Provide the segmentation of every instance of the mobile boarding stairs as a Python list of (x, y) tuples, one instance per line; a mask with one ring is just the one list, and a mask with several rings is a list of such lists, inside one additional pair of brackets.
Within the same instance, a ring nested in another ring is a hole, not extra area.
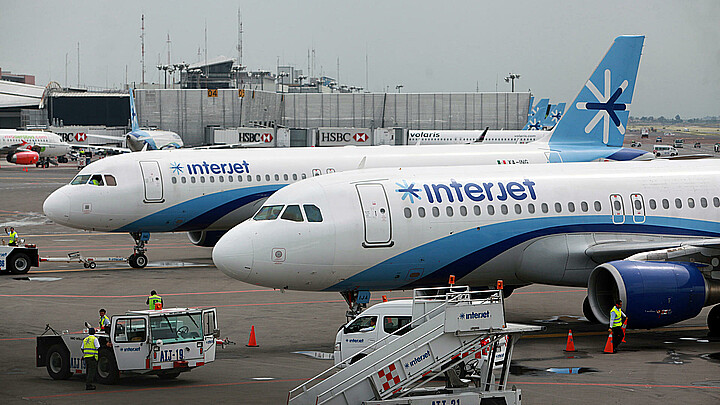
[[(507, 379), (514, 345), (522, 333), (540, 330), (542, 327), (505, 323), (503, 298), (501, 290), (471, 291), (468, 286), (414, 289), (412, 322), (391, 335), (362, 350), (366, 356), (352, 362), (358, 355), (350, 356), (347, 361), (329, 369), (289, 392), (287, 403), (294, 405), (333, 404), (351, 405), (364, 404), (455, 404), (480, 404), (483, 399), (493, 398), (507, 404), (521, 404), (520, 390), (507, 388)], [(507, 338), (505, 357), (500, 374), (496, 377), (493, 365), (500, 340)], [(444, 387), (424, 387), (443, 372), (447, 380)], [(470, 381), (460, 380), (457, 370), (468, 365), (471, 370)], [(488, 353), (485, 360), (482, 352)]]

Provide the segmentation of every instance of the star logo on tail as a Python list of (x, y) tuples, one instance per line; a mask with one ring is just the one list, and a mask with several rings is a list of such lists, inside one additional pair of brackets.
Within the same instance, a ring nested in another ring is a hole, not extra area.
[(585, 133), (590, 133), (598, 124), (602, 119), (603, 123), (603, 142), (607, 144), (609, 140), (610, 121), (617, 127), (621, 134), (625, 135), (625, 129), (615, 111), (622, 111), (627, 110), (627, 104), (621, 103), (616, 103), (616, 101), (627, 87), (629, 83), (626, 79), (622, 83), (613, 93), (611, 89), (611, 71), (607, 68), (604, 73), (604, 94), (600, 92), (594, 84), (589, 80), (586, 85), (599, 102), (577, 102), (576, 107), (583, 110), (594, 110), (598, 111), (585, 128)]

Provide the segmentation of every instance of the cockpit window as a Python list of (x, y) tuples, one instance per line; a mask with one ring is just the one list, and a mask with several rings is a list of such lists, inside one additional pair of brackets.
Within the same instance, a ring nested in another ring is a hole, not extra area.
[(278, 217), (284, 206), (282, 205), (274, 205), (270, 206), (265, 206), (261, 208), (258, 212), (253, 218), (255, 220), (274, 220)]
[(92, 185), (103, 186), (104, 184), (103, 178), (102, 175), (98, 174), (92, 176), (88, 184)]
[(299, 205), (288, 205), (281, 217), (283, 219), (298, 222), (303, 222), (303, 217)]
[(78, 175), (72, 180), (71, 185), (78, 185), (87, 183), (87, 182), (90, 177), (90, 175)]
[(105, 175), (105, 182), (107, 186), (115, 186), (117, 185), (115, 177), (111, 175)]
[(303, 205), (308, 222), (322, 222), (323, 220), (321, 212), (319, 208), (314, 205), (310, 205), (306, 204), (307, 205)]

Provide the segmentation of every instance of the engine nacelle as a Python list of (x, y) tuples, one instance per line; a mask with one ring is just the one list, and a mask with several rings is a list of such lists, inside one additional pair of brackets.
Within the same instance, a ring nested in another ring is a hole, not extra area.
[(615, 299), (619, 297), (623, 302), (623, 311), (628, 315), (628, 328), (642, 329), (653, 328), (673, 324), (697, 316), (704, 306), (718, 302), (718, 283), (705, 279), (697, 264), (682, 262), (660, 262), (620, 260), (606, 263), (596, 267), (590, 275), (588, 283), (588, 298), (593, 313), (601, 323), (609, 324), (609, 313), (614, 304)]
[(217, 242), (227, 231), (192, 231), (188, 233), (188, 238), (194, 245), (204, 247), (214, 247)]
[(8, 162), (20, 165), (29, 165), (36, 164), (39, 159), (39, 155), (37, 152), (29, 150), (24, 150), (22, 151), (17, 151), (13, 153), (9, 153), (6, 158)]

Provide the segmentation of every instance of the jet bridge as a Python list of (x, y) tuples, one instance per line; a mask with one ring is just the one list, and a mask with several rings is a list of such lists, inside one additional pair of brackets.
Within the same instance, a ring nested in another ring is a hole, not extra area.
[[(469, 287), (443, 287), (437, 288), (415, 289), (413, 295), (413, 321), (391, 335), (362, 350), (363, 357), (353, 362), (357, 355), (350, 356), (348, 360), (331, 368), (289, 392), (287, 403), (295, 405), (328, 404), (337, 405), (376, 404), (445, 403), (479, 404), (483, 398), (502, 398), (506, 404), (521, 404), (520, 390), (506, 388), (513, 348), (522, 333), (540, 330), (540, 327), (505, 323), (503, 296), (501, 290), (471, 291)], [(499, 341), (507, 336), (505, 360), (497, 377), (493, 366)], [(429, 382), (444, 373), (447, 381), (443, 387), (430, 387)], [(467, 366), (470, 370), (469, 380), (459, 378), (458, 369)], [(485, 351), (488, 355), (486, 361), (481, 354)]]

